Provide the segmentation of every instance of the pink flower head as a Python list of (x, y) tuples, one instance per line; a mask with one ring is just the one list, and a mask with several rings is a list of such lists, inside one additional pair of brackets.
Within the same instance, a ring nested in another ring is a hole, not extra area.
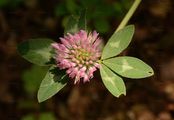
[(70, 78), (74, 78), (75, 80), (74, 82), (75, 84), (80, 82), (80, 79), (83, 79), (83, 82), (86, 82), (93, 78), (93, 72), (97, 70), (100, 66), (98, 62), (98, 61), (101, 56), (101, 44), (102, 40), (98, 37), (98, 34), (95, 30), (93, 33), (89, 33), (89, 35), (86, 31), (82, 30), (81, 30), (77, 33), (76, 33), (73, 35), (69, 33), (62, 38), (60, 38), (61, 42), (61, 44), (59, 43), (53, 43), (52, 46), (56, 51), (56, 55), (55, 57), (57, 64), (57, 66), (61, 69), (67, 69), (66, 72), (69, 76)]

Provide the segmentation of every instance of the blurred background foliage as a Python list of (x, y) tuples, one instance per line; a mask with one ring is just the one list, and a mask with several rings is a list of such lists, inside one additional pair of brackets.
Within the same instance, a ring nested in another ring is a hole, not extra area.
[(127, 87), (127, 96), (118, 99), (112, 96), (104, 87), (97, 72), (95, 78), (90, 83), (75, 85), (70, 81), (68, 85), (55, 96), (44, 103), (38, 104), (36, 95), (39, 85), (48, 68), (41, 67), (32, 65), (20, 57), (16, 50), (17, 44), (30, 38), (46, 37), (51, 38), (58, 42), (59, 37), (63, 36), (64, 27), (69, 15), (78, 15), (81, 9), (87, 9), (88, 30), (92, 30), (96, 29), (104, 40), (106, 42), (110, 36), (119, 24), (133, 2), (133, 0), (48, 0), (0, 0), (0, 53), (1, 57), (0, 62), (0, 73), (1, 77), (0, 82), (0, 120), (173, 120), (174, 106), (174, 49), (174, 28), (173, 30), (174, 22), (174, 0), (142, 0), (142, 2), (138, 9), (130, 21), (130, 24), (135, 24), (136, 30), (133, 41), (127, 50), (122, 53), (122, 55), (129, 55), (137, 57), (146, 62), (154, 68), (155, 72), (155, 76), (149, 78), (138, 80), (124, 79)]

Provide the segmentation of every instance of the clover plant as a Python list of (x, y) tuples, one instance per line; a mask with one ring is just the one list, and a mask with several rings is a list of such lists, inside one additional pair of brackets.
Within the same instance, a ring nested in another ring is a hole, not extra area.
[(134, 33), (135, 29), (134, 25), (125, 26), (135, 11), (139, 4), (140, 4), (141, 0), (135, 0), (135, 1), (123, 20), (116, 30), (103, 48), (102, 39), (96, 31), (87, 31), (85, 11), (82, 11), (79, 17), (75, 16), (70, 16), (67, 24), (65, 30), (64, 36), (60, 38), (60, 42), (56, 42), (50, 39), (46, 38), (31, 39), (27, 41), (23, 42), (18, 45), (18, 50), (21, 56), (30, 62), (37, 65), (44, 66), (50, 66), (50, 67), (44, 78), (41, 83), (40, 87), (38, 91), (38, 101), (42, 102), (48, 99), (54, 95), (62, 89), (66, 85), (69, 80), (73, 80), (75, 84), (79, 84), (81, 80), (83, 83), (88, 82), (94, 77), (93, 73), (98, 69), (100, 70), (100, 74), (103, 82), (105, 86), (114, 96), (118, 97), (123, 94), (126, 95), (126, 88), (122, 77), (130, 78), (135, 79), (149, 77), (153, 75), (154, 73), (152, 68), (141, 60), (137, 58), (129, 56), (118, 56), (121, 52), (127, 48), (131, 41)]

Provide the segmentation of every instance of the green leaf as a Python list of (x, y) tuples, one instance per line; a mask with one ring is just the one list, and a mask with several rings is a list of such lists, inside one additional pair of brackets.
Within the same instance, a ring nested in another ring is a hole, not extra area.
[(86, 9), (82, 9), (84, 10), (81, 10), (79, 19), (78, 24), (78, 29), (80, 30), (84, 29), (82, 30), (87, 30), (87, 26), (86, 17)]
[(154, 72), (152, 68), (141, 60), (137, 58), (133, 57), (123, 56), (125, 57), (119, 57), (108, 59), (103, 61), (104, 64), (106, 65), (111, 69), (120, 75), (124, 77), (131, 78), (143, 78), (151, 76), (155, 73)]
[(116, 56), (117, 55), (122, 52), (122, 51), (128, 47), (129, 43), (130, 43), (134, 33), (134, 25), (129, 25), (122, 29), (117, 32), (114, 33), (109, 40), (103, 50), (101, 59), (105, 59)]
[(65, 33), (69, 33), (73, 34), (83, 29), (84, 30), (88, 29), (86, 27), (87, 22), (86, 24), (86, 10), (82, 10), (80, 13), (80, 16), (70, 16), (68, 19), (67, 23), (65, 23), (65, 29), (64, 33), (67, 34)]
[(78, 32), (78, 17), (76, 16), (70, 16), (68, 19), (67, 23), (65, 23), (65, 25), (64, 34), (69, 33), (73, 34), (77, 32)]
[(40, 87), (38, 91), (38, 101), (41, 102), (42, 102), (48, 99), (54, 95), (59, 91), (67, 84), (67, 80), (66, 75), (65, 73), (59, 70), (57, 69), (59, 68), (51, 67), (48, 71), (45, 77), (41, 83)]
[(126, 88), (124, 83), (121, 77), (118, 76), (114, 73), (107, 67), (105, 65), (101, 64), (100, 72), (102, 79), (103, 82), (105, 86), (110, 92), (111, 93), (115, 96), (118, 97), (122, 94), (126, 95)]
[(52, 51), (51, 43), (55, 42), (50, 39), (44, 38), (40, 38), (38, 39), (31, 39), (27, 41), (23, 42), (18, 45), (18, 51), (22, 57), (31, 62), (32, 63), (42, 66), (49, 65), (50, 63), (51, 58), (53, 54), (51, 53)]

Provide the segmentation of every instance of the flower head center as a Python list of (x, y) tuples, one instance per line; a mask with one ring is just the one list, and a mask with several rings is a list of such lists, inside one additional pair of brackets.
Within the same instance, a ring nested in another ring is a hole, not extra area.
[(91, 61), (90, 60), (90, 59), (92, 55), (92, 53), (87, 50), (83, 48), (78, 48), (80, 49), (75, 49), (71, 50), (71, 53), (73, 57), (71, 58), (73, 58), (72, 61), (78, 64), (80, 64), (88, 66), (90, 62), (91, 63), (93, 62)]

